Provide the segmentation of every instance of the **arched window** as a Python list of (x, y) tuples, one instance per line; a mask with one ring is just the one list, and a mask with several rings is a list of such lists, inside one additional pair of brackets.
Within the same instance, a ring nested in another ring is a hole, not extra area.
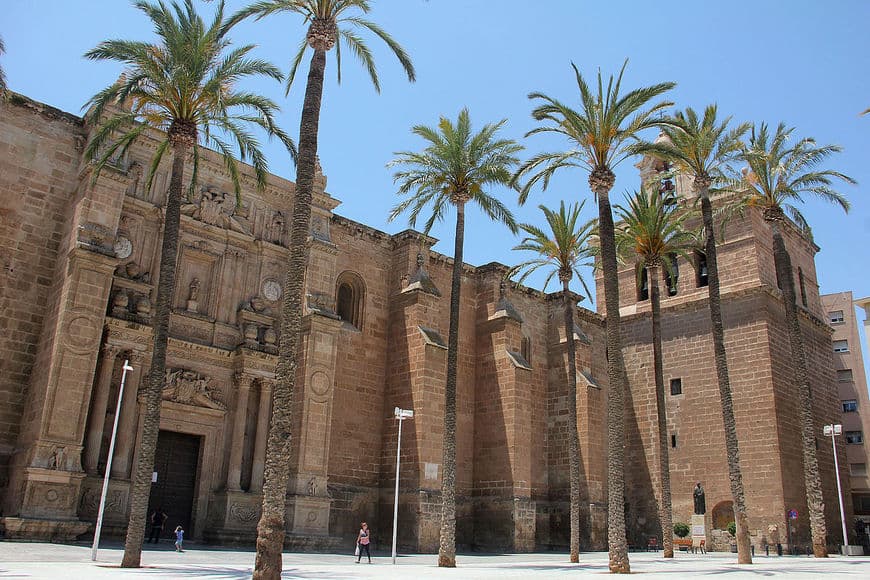
[(644, 301), (649, 299), (648, 271), (647, 271), (646, 267), (641, 267), (640, 272), (638, 277), (637, 296), (637, 301)]
[(667, 259), (670, 263), (670, 269), (668, 268), (668, 264), (663, 264), (664, 277), (665, 287), (666, 287), (668, 296), (675, 296), (678, 292), (678, 287), (679, 269), (676, 255), (670, 254)]
[(336, 285), (336, 306), (335, 311), (341, 320), (347, 322), (361, 331), (363, 320), (365, 288), (361, 277), (354, 272), (346, 271), (339, 276)]
[(805, 285), (805, 279), (801, 268), (798, 266), (798, 272), (799, 288), (802, 305), (807, 308), (808, 303)]
[(708, 286), (708, 275), (706, 255), (702, 252), (696, 250), (695, 255), (696, 285), (698, 287)]
[(531, 338), (527, 336), (523, 336), (521, 343), (521, 354), (527, 363), (531, 365), (532, 361), (532, 357)]

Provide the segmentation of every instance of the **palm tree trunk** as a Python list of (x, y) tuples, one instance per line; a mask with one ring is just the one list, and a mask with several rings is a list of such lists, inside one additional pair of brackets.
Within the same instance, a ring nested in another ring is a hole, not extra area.
[(454, 262), (452, 274), (446, 384), (445, 391), (444, 440), (442, 486), (442, 515), (438, 563), (438, 567), (456, 567), (456, 512), (455, 501), (456, 479), (456, 390), (458, 363), (458, 344), (462, 266), (464, 238), (464, 201), (456, 202), (457, 216), (455, 235)]
[[(159, 432), (162, 391), (164, 384), (171, 304), (175, 281), (183, 177), (186, 157), (192, 144), (189, 140), (175, 139), (171, 136), (173, 155), (170, 183), (167, 195), (156, 302), (153, 321), (154, 338), (151, 365), (144, 393), (145, 409), (138, 461), (135, 467), (130, 495), (130, 511), (121, 568), (138, 568), (141, 563), (141, 556), (149, 499), (151, 490), (154, 459)], [(132, 389), (125, 396), (137, 397), (138, 393)]]
[(574, 303), (570, 296), (569, 283), (570, 279), (566, 278), (563, 281), (564, 317), (568, 364), (568, 385), (569, 389), (568, 410), (569, 454), (570, 500), (570, 563), (579, 563), (580, 509), (580, 469), (577, 403), (577, 387), (576, 348), (574, 340)]
[(288, 268), (284, 285), (284, 298), (282, 314), (279, 359), (276, 371), (276, 385), (273, 391), (273, 412), (270, 427), (265, 460), (262, 513), (257, 528), (256, 557), (253, 580), (279, 580), (282, 570), (282, 553), (285, 534), (285, 509), (291, 445), (292, 409), (298, 363), (298, 356), (304, 298), (304, 281), (308, 258), (308, 239), (313, 185), (316, 161), (318, 133), (326, 55), (324, 50), (315, 50), (311, 60), (301, 119), (295, 195), (291, 226)]
[(608, 378), (609, 382), (607, 405), (608, 431), (608, 524), (609, 568), (611, 573), (630, 573), (625, 523), (624, 470), (624, 395), (627, 382), (621, 343), (620, 326), (618, 273), (612, 213), (608, 195), (614, 181), (612, 171), (595, 169), (590, 175), (590, 186), (598, 201), (599, 217), (599, 231), (605, 298), (606, 322), (606, 343)]
[(806, 367), (806, 359), (796, 301), (792, 264), (780, 231), (780, 220), (772, 219), (773, 240), (774, 258), (777, 276), (782, 288), (786, 319), (792, 356), (791, 363), (799, 396), (805, 482), (814, 556), (818, 558), (827, 558), (826, 531), (824, 507), (816, 449), (815, 431), (812, 408), (812, 394)]
[(720, 288), (712, 208), (708, 187), (703, 187), (699, 192), (701, 199), (702, 216), (705, 232), (705, 250), (708, 274), (708, 290), (715, 363), (724, 425), (727, 461), (734, 510), (739, 564), (752, 564), (752, 558), (744, 490), (730, 381), (726, 356), (724, 330), (721, 311)]
[(659, 282), (660, 268), (658, 264), (648, 264), (648, 276), (652, 314), (652, 329), (656, 403), (658, 430), (660, 487), (659, 515), (662, 533), (663, 557), (668, 558), (674, 558), (671, 489), (669, 471), (668, 435), (663, 372), (663, 363)]

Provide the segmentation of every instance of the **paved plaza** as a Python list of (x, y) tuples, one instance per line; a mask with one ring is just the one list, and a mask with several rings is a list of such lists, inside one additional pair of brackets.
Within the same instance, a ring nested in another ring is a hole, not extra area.
[[(117, 544), (100, 550), (97, 562), (90, 561), (90, 548), (86, 546), (37, 543), (0, 542), (0, 578), (33, 579), (47, 578), (68, 580), (113, 578), (140, 579), (196, 578), (222, 580), (239, 580), (250, 577), (254, 555), (251, 550), (229, 550), (191, 546), (183, 553), (175, 553), (169, 543), (157, 549), (148, 548), (143, 556), (143, 569), (119, 569), (122, 550)], [(392, 579), (465, 579), (599, 578), (607, 573), (607, 554), (603, 552), (581, 554), (581, 565), (569, 565), (565, 553), (540, 553), (513, 555), (462, 555), (457, 558), (458, 569), (437, 569), (435, 555), (402, 556), (395, 567), (387, 554), (378, 553), (371, 564), (356, 564), (352, 555), (301, 553), (286, 553), (284, 559), (284, 578), (309, 580)], [(633, 578), (717, 578), (738, 579), (768, 577), (786, 577), (790, 579), (816, 579), (826, 575), (832, 578), (870, 578), (870, 557), (849, 557), (833, 556), (825, 561), (806, 557), (756, 557), (753, 566), (737, 566), (733, 554), (696, 554), (678, 553), (673, 560), (664, 560), (659, 553), (631, 553)]]

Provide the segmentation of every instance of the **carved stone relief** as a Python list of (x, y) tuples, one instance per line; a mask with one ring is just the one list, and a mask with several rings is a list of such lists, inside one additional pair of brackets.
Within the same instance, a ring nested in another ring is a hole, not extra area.
[(222, 192), (212, 187), (204, 187), (194, 198), (192, 202), (183, 204), (181, 208), (182, 213), (204, 223), (249, 235), (251, 234), (251, 229), (247, 219), (242, 215), (242, 211), (237, 207), (235, 195), (230, 193)]
[(212, 384), (212, 379), (202, 374), (187, 369), (167, 369), (162, 395), (162, 399), (192, 406), (199, 406), (219, 410), (226, 410), (226, 405), (221, 399), (220, 393)]
[(260, 517), (257, 509), (251, 506), (238, 503), (233, 503), (230, 508), (230, 514), (233, 519), (242, 523), (249, 523), (255, 521)]

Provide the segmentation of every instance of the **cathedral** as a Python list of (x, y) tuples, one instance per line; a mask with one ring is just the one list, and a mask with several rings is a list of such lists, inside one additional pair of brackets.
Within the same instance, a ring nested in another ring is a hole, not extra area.
[[(81, 118), (14, 94), (0, 109), (0, 522), (5, 538), (75, 541), (93, 534), (113, 423), (118, 422), (102, 533), (120, 538), (126, 529), (131, 471), (138, 460), (143, 401), (136, 394), (150, 363), (163, 208), (169, 167), (161, 167), (149, 189), (143, 176), (158, 141), (146, 137), (94, 178), (82, 155), (90, 130)], [(411, 229), (391, 235), (341, 216), (323, 171), (317, 173), (312, 211), (310, 249), (286, 514), (288, 549), (327, 549), (350, 545), (361, 520), (371, 522), (376, 549), (388, 547), (391, 528), (398, 424), (394, 407), (415, 411), (403, 425), (398, 513), (400, 550), (434, 552), (438, 545), (446, 351), (452, 259), (431, 249), (436, 240)], [(253, 546), (261, 506), (265, 449), (275, 378), (284, 276), (294, 184), (274, 175), (260, 192), (252, 168), (243, 166), (240, 204), (218, 155), (205, 150), (195, 193), (184, 202), (166, 372), (150, 507), (164, 509), (171, 528), (180, 523), (193, 541)], [(566, 549), (569, 543), (568, 407), (577, 406), (581, 459), (581, 545), (588, 550), (606, 549), (606, 402), (608, 394), (603, 313), (577, 306), (573, 331), (565, 334), (561, 308), (569, 296), (503, 283), (507, 265), (494, 263), (464, 267), (457, 402), (457, 543), (460, 550), (515, 551)], [(796, 388), (792, 381), (782, 299), (775, 277), (770, 232), (758, 213), (751, 212), (729, 225), (719, 253), (724, 321), (752, 544), (806, 546), (809, 538)], [(709, 548), (728, 550), (733, 516), (710, 329), (704, 256), (700, 253), (663, 281), (662, 317), (674, 522), (690, 522), (696, 481), (706, 488), (705, 531)], [(626, 524), (630, 545), (641, 548), (661, 533), (657, 512), (657, 438), (649, 300), (632, 264), (620, 273), (624, 352), (630, 385), (625, 400)], [(833, 456), (820, 431), (839, 417), (831, 335), (820, 301), (814, 258), (819, 248), (796, 228), (787, 228), (811, 377), (829, 542), (840, 541)], [(568, 340), (576, 343), (577, 399), (569, 401), (566, 358)], [(651, 158), (637, 164), (643, 180), (661, 170)], [(679, 199), (692, 197), (687, 181), (678, 176), (673, 184)]]

